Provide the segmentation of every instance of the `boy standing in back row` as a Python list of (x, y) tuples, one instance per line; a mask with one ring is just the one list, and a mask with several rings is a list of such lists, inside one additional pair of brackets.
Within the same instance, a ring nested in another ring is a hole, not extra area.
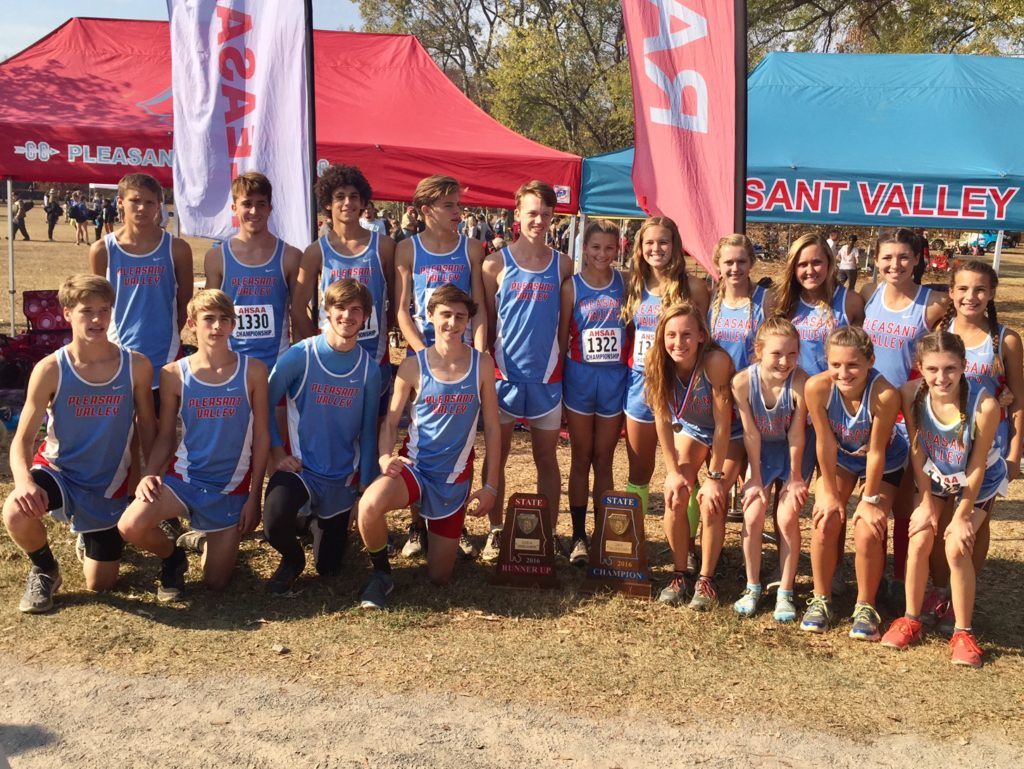
[(180, 331), (185, 325), (187, 304), (192, 295), (194, 275), (191, 249), (185, 241), (170, 235), (157, 224), (163, 193), (160, 184), (150, 175), (135, 172), (122, 178), (118, 186), (118, 205), (124, 208), (124, 226), (92, 244), (89, 254), (91, 272), (107, 279), (115, 289), (114, 311), (108, 334), (111, 342), (146, 355), (152, 366), (154, 399), (158, 398), (159, 374), (162, 367), (180, 355)]
[(499, 553), (506, 468), (515, 421), (523, 418), (529, 421), (533, 456), (537, 470), (537, 491), (548, 498), (554, 525), (559, 509), (561, 480), (556, 451), (561, 421), (561, 361), (557, 335), (560, 313), (560, 289), (562, 281), (573, 273), (571, 258), (544, 244), (556, 204), (556, 194), (551, 185), (533, 180), (517, 190), (514, 217), (520, 228), (520, 237), (511, 245), (486, 257), (483, 264), (483, 280), (488, 329), (495, 329), (494, 347), (501, 432), (501, 481), (496, 505), (489, 511), (491, 530), (481, 556), (484, 561), (496, 561)]
[(208, 251), (204, 261), (204, 270), (207, 277), (206, 288), (222, 289), (233, 302), (238, 317), (230, 341), (230, 349), (261, 360), (270, 372), (273, 368), (279, 355), (290, 347), (290, 297), (296, 283), (301, 253), (296, 247), (288, 245), (269, 230), (268, 223), (272, 208), (272, 186), (268, 178), (260, 172), (247, 172), (234, 179), (231, 186), (232, 200), (231, 210), (238, 220), (239, 230), (235, 236)]

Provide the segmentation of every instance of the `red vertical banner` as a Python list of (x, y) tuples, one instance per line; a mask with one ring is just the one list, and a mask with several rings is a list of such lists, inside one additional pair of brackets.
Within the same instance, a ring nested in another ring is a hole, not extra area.
[(623, 0), (622, 4), (632, 77), (635, 124), (635, 155), (632, 177), (639, 205), (651, 215), (670, 216), (678, 225), (685, 249), (715, 276), (711, 256), (718, 238), (734, 231), (742, 219), (737, 216), (737, 139), (745, 143), (745, 131), (737, 135), (737, 82), (745, 82), (745, 47), (738, 54), (735, 3), (731, 0)]

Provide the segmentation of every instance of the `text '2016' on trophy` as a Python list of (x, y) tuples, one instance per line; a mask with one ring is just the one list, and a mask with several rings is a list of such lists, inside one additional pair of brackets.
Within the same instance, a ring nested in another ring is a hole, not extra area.
[(620, 492), (608, 492), (602, 497), (596, 517), (594, 535), (591, 542), (590, 556), (584, 589), (590, 591), (613, 590), (637, 597), (650, 598), (652, 590), (646, 550), (646, 543), (642, 505), (638, 495)]
[(548, 500), (544, 495), (518, 493), (511, 496), (508, 503), (502, 535), (499, 558), (491, 580), (492, 584), (519, 587), (531, 587), (552, 588), (560, 586), (555, 570), (553, 529)]

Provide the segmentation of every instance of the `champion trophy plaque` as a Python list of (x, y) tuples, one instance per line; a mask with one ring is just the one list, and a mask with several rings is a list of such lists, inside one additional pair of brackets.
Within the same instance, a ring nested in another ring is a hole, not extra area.
[(597, 512), (590, 550), (590, 557), (583, 589), (588, 591), (613, 590), (637, 597), (651, 598), (652, 588), (647, 558), (643, 511), (639, 497), (635, 494), (612, 491), (603, 496)]
[(499, 558), (491, 579), (492, 584), (519, 587), (556, 588), (559, 584), (554, 565), (554, 548), (553, 529), (548, 500), (544, 495), (518, 493), (511, 496), (508, 503), (501, 539)]

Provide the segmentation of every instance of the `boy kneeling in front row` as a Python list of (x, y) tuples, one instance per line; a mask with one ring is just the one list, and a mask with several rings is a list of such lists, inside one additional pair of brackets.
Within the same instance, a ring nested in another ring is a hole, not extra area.
[[(203, 571), (205, 585), (213, 589), (224, 589), (232, 576), (242, 535), (255, 529), (260, 519), (260, 498), (268, 455), (267, 369), (261, 361), (230, 351), (229, 342), (236, 321), (235, 308), (228, 296), (218, 289), (205, 289), (196, 293), (187, 305), (187, 326), (196, 333), (198, 350), (194, 354), (164, 366), (160, 373), (160, 430), (135, 496), (118, 525), (125, 540), (163, 559), (156, 598), (161, 601), (179, 601), (184, 594), (187, 557), (184, 549), (166, 536), (158, 524), (167, 519), (188, 516), (193, 531), (204, 534)], [(173, 457), (170, 473), (163, 474)], [(182, 440), (176, 442), (179, 423)]]
[[(381, 476), (369, 486), (358, 505), (358, 525), (374, 570), (360, 597), (363, 609), (383, 609), (394, 586), (388, 561), (386, 513), (418, 502), (427, 530), (427, 573), (431, 581), (442, 586), (450, 582), (467, 507), (476, 502), (472, 515), (485, 516), (496, 502), (500, 468), (498, 462), (490, 461), (485, 485), (470, 496), (477, 422), (482, 411), (486, 454), (492, 459), (500, 454), (500, 428), (492, 357), (464, 344), (463, 335), (478, 307), (466, 293), (449, 283), (434, 290), (427, 305), (427, 316), (435, 331), (434, 344), (401, 362), (387, 416), (381, 428), (378, 445)], [(411, 419), (405, 443), (398, 457), (392, 457), (400, 420), (407, 403), (411, 401)]]
[[(26, 552), (32, 564), (19, 609), (27, 613), (43, 613), (53, 608), (53, 596), (61, 584), (60, 570), (49, 545), (42, 518), (47, 512), (70, 524), (72, 532), (81, 534), (84, 545), (83, 566), (86, 588), (95, 591), (112, 589), (117, 577), (124, 544), (116, 526), (128, 502), (129, 448), (134, 429), (138, 430), (143, 454), (148, 456), (156, 428), (151, 392), (152, 368), (145, 356), (117, 346), (106, 338), (115, 297), (113, 288), (103, 277), (79, 275), (66, 279), (57, 296), (72, 333), (72, 342), (41, 360), (31, 372), (26, 401), (10, 451), (10, 463), (15, 487), (3, 506), (3, 520), (14, 542)], [(48, 418), (46, 437), (29, 465), (33, 444), (45, 414)]]
[(375, 455), (376, 425), (381, 384), (380, 366), (358, 342), (359, 334), (373, 309), (370, 291), (355, 279), (347, 278), (331, 283), (322, 296), (326, 324), (322, 333), (302, 340), (280, 356), (270, 378), (270, 403), (277, 403), (286, 395), (289, 436), (287, 454), (274, 422), (271, 427), (273, 473), (269, 480), (264, 503), (264, 529), (268, 542), (281, 554), (281, 562), (265, 588), (271, 595), (292, 595), (294, 584), (305, 569), (305, 553), (295, 530), (299, 515), (311, 517), (314, 564), (319, 575), (329, 577), (340, 574), (356, 494), (377, 475)]

